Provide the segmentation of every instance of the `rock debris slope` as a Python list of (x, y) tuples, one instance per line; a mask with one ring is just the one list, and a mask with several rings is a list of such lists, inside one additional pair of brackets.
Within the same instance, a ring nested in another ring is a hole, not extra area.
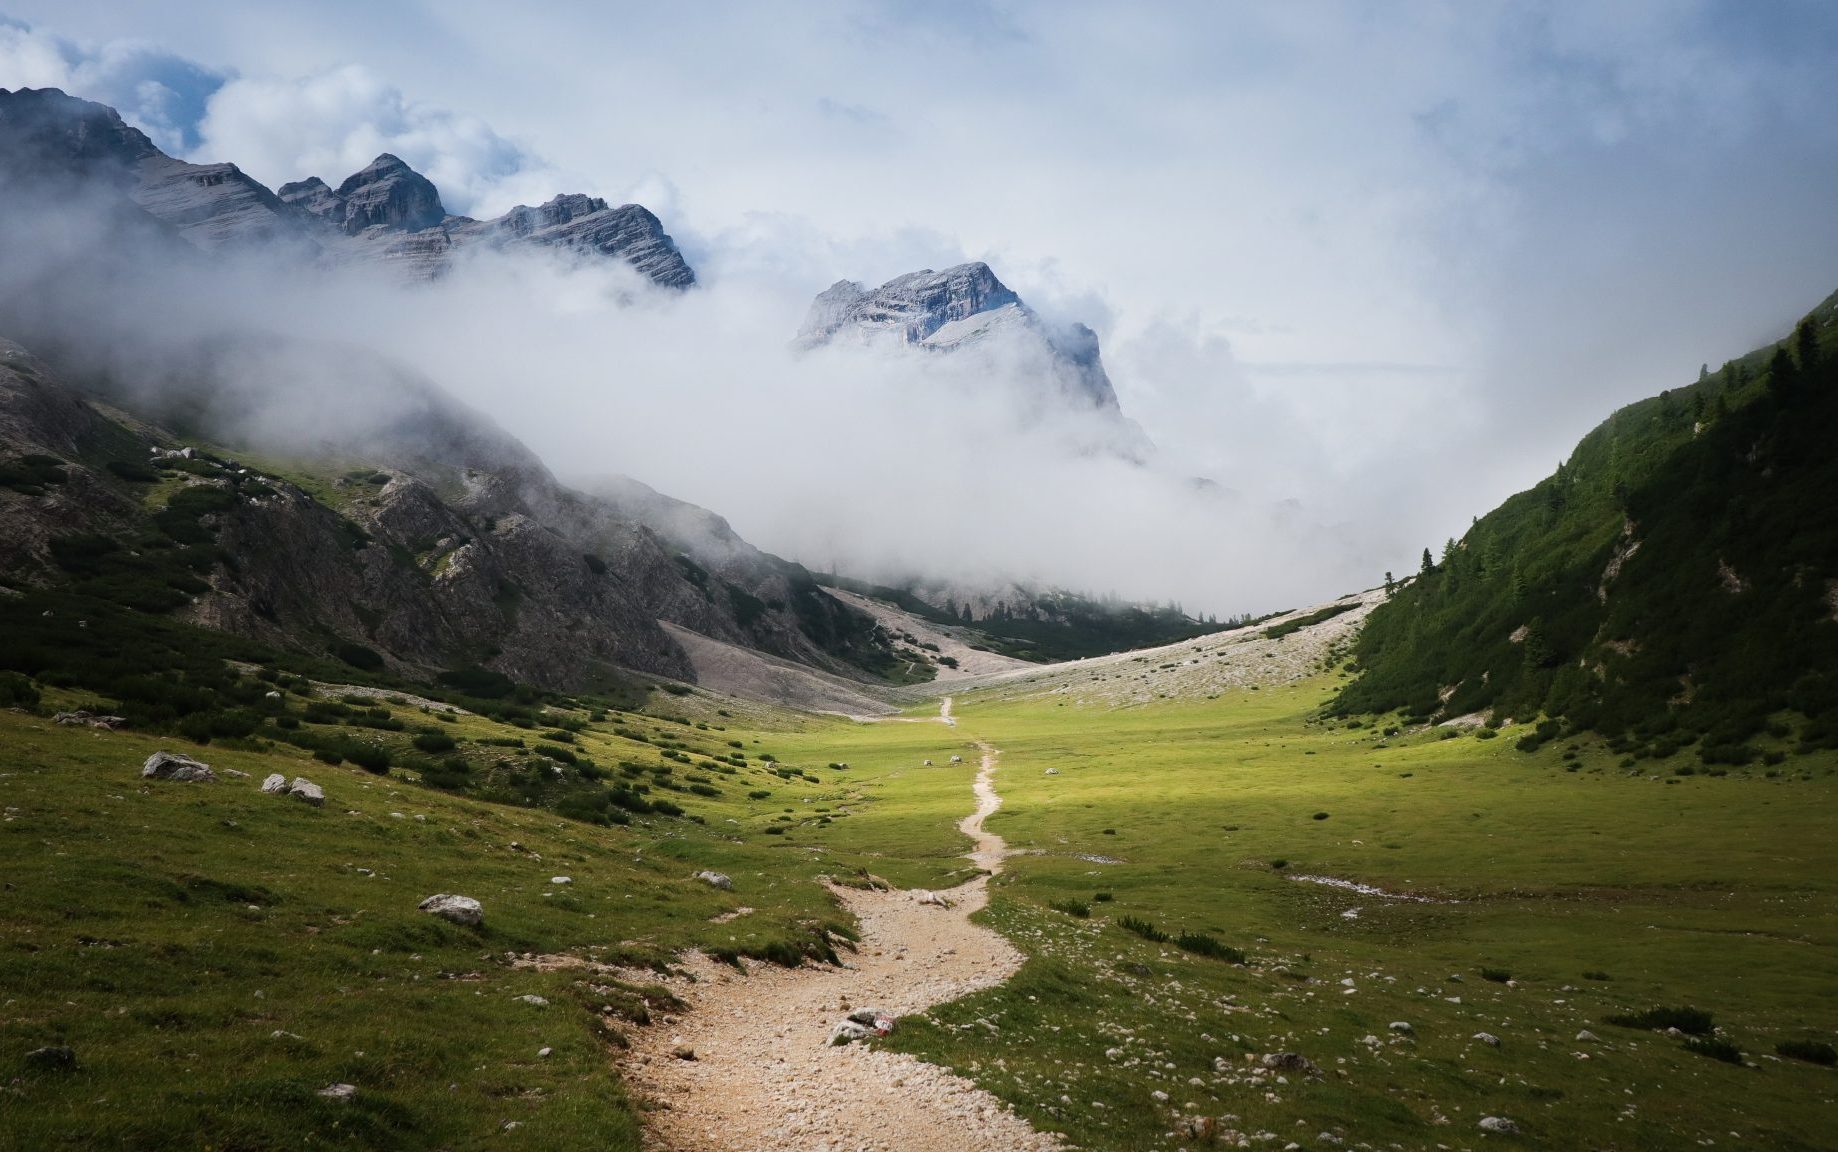
[[(862, 1045), (829, 1046), (830, 1030), (855, 1007), (909, 1014), (1002, 982), (1018, 968), (1024, 957), (999, 935), (967, 919), (987, 902), (987, 877), (980, 877), (950, 892), (950, 907), (920, 902), (918, 892), (835, 890), (862, 925), (860, 949), (843, 969), (753, 967), (746, 976), (699, 956), (689, 965), (697, 980), (673, 988), (693, 1009), (638, 1036), (627, 1060), (627, 1075), (639, 1091), (668, 1106), (651, 1113), (651, 1136), (657, 1147), (674, 1152), (863, 1152), (1042, 1152), (1063, 1147), (1057, 1137), (1037, 1131), (971, 1082), (915, 1058)], [(977, 810), (959, 825), (977, 844), (970, 856), (980, 867), (999, 871), (1006, 846), (982, 824), (1001, 802), (992, 784), (999, 753), (986, 745), (976, 785)]]

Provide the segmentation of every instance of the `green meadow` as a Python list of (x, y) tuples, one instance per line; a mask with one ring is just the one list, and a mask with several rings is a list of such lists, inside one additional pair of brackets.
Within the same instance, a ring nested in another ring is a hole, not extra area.
[[(1796, 1149), (1837, 1147), (1832, 1069), (1776, 1054), (1783, 1042), (1816, 1056), (1838, 1029), (1831, 989), (1838, 976), (1838, 843), (1830, 834), (1837, 781), (1829, 755), (1709, 777), (1686, 756), (1628, 767), (1593, 741), (1556, 742), (1528, 755), (1504, 739), (1396, 730), (1383, 718), (1349, 727), (1317, 717), (1335, 682), (1325, 675), (1303, 685), (1127, 709), (1084, 708), (1071, 701), (955, 702), (961, 732), (1003, 748), (998, 786), (1007, 803), (990, 823), (1016, 850), (985, 918), (1031, 955), (1008, 985), (943, 1008), (902, 1029), (892, 1043), (975, 1077), (1037, 1123), (1092, 1148), (1144, 1148), (1167, 1142), (1179, 1114), (1214, 1117), (1216, 1127), (1318, 1146), (1436, 1147), (1515, 1139), (1529, 1146), (1639, 1149), (1715, 1145)], [(1660, 1007), (1709, 1012), (1715, 1033), (1699, 1039), (1606, 1021)], [(1317, 1072), (1258, 1068), (1267, 1053), (1297, 1053)], [(1400, 899), (1308, 882), (1302, 875), (1358, 882)], [(1512, 1120), (1519, 1136), (1482, 1135), (1482, 1117)]]
[[(37, 710), (0, 711), (1, 1041), (13, 1148), (637, 1148), (642, 1112), (609, 1067), (625, 1037), (671, 1003), (643, 977), (688, 947), (788, 964), (847, 954), (852, 927), (816, 878), (942, 888), (967, 876), (962, 834), (981, 739), (1002, 749), (996, 830), (1016, 849), (984, 917), (1030, 956), (1009, 984), (909, 1020), (885, 1043), (958, 1069), (1085, 1149), (1140, 1149), (1239, 1132), (1268, 1146), (1473, 1147), (1833, 1147), (1833, 1069), (1777, 1053), (1779, 1044), (1815, 1058), (1835, 1031), (1833, 758), (1823, 753), (1710, 777), (1681, 757), (1631, 767), (1589, 739), (1519, 753), (1511, 740), (1322, 719), (1335, 679), (1118, 710), (1047, 699), (957, 698), (955, 728), (936, 723), (932, 706), (875, 725), (790, 714), (704, 695), (656, 692), (627, 710), (552, 702), (521, 727), (475, 714), (444, 721), (403, 699), (374, 701), (411, 725), (362, 737), (402, 745), (398, 766), (382, 775), (257, 736), (209, 743), (55, 725), (50, 713), (95, 699), (48, 687)], [(682, 810), (567, 819), (544, 788), (566, 801), (588, 786), (637, 788)], [(142, 782), (139, 762), (161, 746), (196, 753), (220, 771), (215, 784)], [(410, 742), (432, 729), (452, 736), (465, 787), (421, 779)], [(1612, 1017), (1687, 1006), (1712, 1015), (1712, 1035), (1695, 1038), (1607, 1022)], [(416, 910), (434, 892), (471, 894), (485, 904), (485, 926), (465, 929)], [(324, 785), (323, 809), (256, 790), (274, 771)], [(561, 731), (579, 764), (537, 758), (533, 747)], [(47, 1045), (73, 1049), (74, 1070), (26, 1060)], [(528, 964), (559, 953), (621, 970)], [(1482, 1116), (1511, 1119), (1518, 1136), (1482, 1134)], [(1298, 875), (1359, 882), (1391, 896), (1315, 884)], [(335, 1082), (359, 1086), (349, 1104), (317, 1094)], [(731, 892), (693, 879), (702, 868), (732, 876)]]

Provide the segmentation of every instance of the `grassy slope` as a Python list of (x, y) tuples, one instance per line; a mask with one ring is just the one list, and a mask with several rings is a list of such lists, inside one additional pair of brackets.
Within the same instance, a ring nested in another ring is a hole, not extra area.
[[(1482, 1114), (1514, 1117), (1533, 1146), (1669, 1147), (1739, 1131), (1750, 1146), (1831, 1148), (1819, 1115), (1831, 1072), (1770, 1057), (1780, 1038), (1831, 1038), (1835, 891), (1832, 757), (1796, 758), (1793, 773), (1674, 777), (1665, 761), (1632, 778), (1596, 743), (1517, 754), (1508, 739), (1393, 737), (1311, 721), (1336, 683), (1321, 677), (1302, 686), (1118, 710), (959, 698), (959, 725), (796, 718), (693, 694), (586, 727), (577, 747), (603, 765), (660, 756), (612, 727), (688, 742), (698, 761), (739, 739), (749, 760), (712, 798), (663, 791), (707, 823), (644, 817), (607, 829), (312, 762), (293, 750), (201, 749), (205, 759), (255, 775), (210, 785), (140, 784), (139, 758), (173, 740), (57, 727), (42, 718), (1, 712), (0, 871), (11, 886), (0, 944), (0, 1054), (19, 1093), (0, 1132), (19, 1146), (414, 1147), (635, 1147), (638, 1111), (606, 1069), (613, 1039), (641, 999), (602, 976), (511, 967), (507, 951), (660, 961), (684, 945), (769, 951), (836, 915), (813, 878), (865, 869), (904, 885), (941, 886), (957, 874), (977, 738), (1005, 749), (995, 828), (1021, 849), (986, 916), (1033, 957), (1011, 984), (907, 1022), (891, 1043), (956, 1067), (1089, 1149), (1135, 1149), (1163, 1144), (1169, 1102), (1311, 1144), (1321, 1130), (1376, 1144), (1464, 1143)], [(1759, 1069), (1715, 1063), (1662, 1036), (1603, 1025), (1603, 1014), (1685, 1002), (1711, 1011)], [(1244, 968), (1140, 941), (1114, 924), (1127, 913), (1176, 933), (1201, 930), (1250, 954)], [(1396, 903), (1288, 881), (1268, 863), (1457, 899), (1459, 904)], [(1297, 1050), (1327, 1071), (1321, 1082), (1252, 1083), (1243, 1054)], [(483, 932), (452, 927), (414, 910), (433, 891), (466, 891), (487, 904)], [(322, 811), (254, 791), (267, 770), (312, 776), (331, 796)], [(52, 1042), (75, 1046), (83, 1069), (71, 1077), (24, 1071), (22, 1053)], [(528, 732), (472, 717), (453, 727), (463, 742)], [(338, 1107), (313, 1093), (336, 1080), (359, 1085), (357, 1104)], [(737, 887), (722, 894), (688, 879), (701, 866), (728, 871)], [(1046, 905), (1113, 892), (1082, 921)], [(820, 780), (774, 776), (764, 751)], [(1482, 966), (1511, 971), (1517, 988), (1482, 980)], [(742, 904), (757, 911), (724, 925), (708, 918)], [(1411, 1021), (1416, 1040), (1393, 1040), (1391, 1020)], [(1503, 1038), (1498, 1051), (1467, 1039), (1483, 1029)], [(47, 710), (77, 698), (50, 690)], [(1588, 1026), (1604, 1044), (1572, 1042)]]
[[(491, 804), (312, 760), (285, 745), (199, 748), (174, 739), (55, 726), (45, 717), (1, 711), (0, 870), (8, 885), (0, 949), (0, 1068), (18, 1080), (0, 1136), (6, 1146), (462, 1148), (500, 1142), (499, 1125), (515, 1119), (525, 1147), (636, 1147), (637, 1114), (606, 1070), (610, 1039), (628, 1020), (601, 1027), (598, 1008), (635, 1002), (604, 978), (512, 968), (506, 952), (569, 952), (610, 961), (660, 963), (685, 946), (766, 951), (809, 941), (811, 925), (844, 923), (814, 877), (872, 862), (910, 882), (939, 880), (944, 866), (882, 867), (868, 855), (832, 860), (810, 850), (851, 827), (839, 810), (876, 787), (780, 778), (758, 756), (805, 730), (855, 726), (756, 712), (751, 721), (767, 730), (693, 728), (695, 715), (723, 725), (714, 700), (698, 695), (659, 704), (691, 724), (626, 715), (620, 725), (712, 752), (739, 738), (751, 757), (714, 798), (663, 791), (707, 823), (640, 816), (626, 829), (563, 821), (549, 811)], [(180, 748), (252, 776), (201, 785), (141, 782), (138, 763), (158, 747)], [(488, 910), (484, 930), (453, 927), (415, 909), (421, 899), (439, 890), (475, 895)], [(632, 756), (664, 763), (653, 748), (611, 735), (611, 723), (589, 725), (576, 746), (606, 765)], [(309, 776), (328, 791), (323, 810), (256, 791), (268, 771)], [(76, 1075), (32, 1074), (22, 1054), (53, 1043), (74, 1046), (82, 1068)], [(447, 727), (462, 740), (533, 734), (475, 717)], [(341, 1080), (361, 1087), (353, 1106), (321, 1101), (315, 1090)], [(689, 878), (705, 866), (734, 876), (731, 894)], [(708, 918), (743, 904), (757, 911), (725, 925)], [(44, 711), (78, 702), (76, 694), (50, 690)], [(790, 835), (760, 834), (790, 812)], [(886, 736), (918, 738), (917, 726), (888, 726)], [(545, 1009), (515, 999), (526, 992), (550, 999)]]
[[(1309, 723), (1331, 686), (1324, 678), (1299, 689), (1236, 693), (1217, 701), (1105, 712), (1046, 702), (984, 706), (959, 699), (960, 728), (1006, 749), (999, 785), (1009, 801), (991, 825), (1017, 847), (1045, 851), (1015, 858), (987, 918), (1032, 955), (1011, 984), (936, 1011), (897, 1034), (896, 1044), (969, 1073), (1040, 1123), (1094, 1149), (1158, 1146), (1171, 1124), (1152, 1092), (1309, 1144), (1323, 1130), (1376, 1144), (1469, 1141), (1484, 1114), (1515, 1118), (1536, 1146), (1621, 1148), (1673, 1147), (1741, 1131), (1745, 1147), (1834, 1147), (1823, 1113), (1831, 1072), (1771, 1056), (1780, 1038), (1833, 1035), (1838, 1016), (1828, 991), (1838, 975), (1832, 757), (1796, 762), (1803, 774), (1629, 777), (1593, 743), (1566, 763), (1560, 745), (1528, 756), (1497, 740), (1396, 737)], [(1687, 1003), (1709, 1010), (1760, 1069), (1732, 1067), (1683, 1050), (1675, 1039), (1602, 1024), (1607, 1013)], [(1128, 913), (1171, 932), (1204, 931), (1250, 954), (1243, 968), (1141, 941), (1114, 924)], [(1288, 880), (1267, 865), (1283, 858), (1296, 870), (1459, 900), (1458, 904), (1399, 903)], [(1320, 1083), (1253, 1084), (1243, 1054), (1296, 1050), (1327, 1071)], [(1046, 904), (1113, 892), (1085, 921), (1046, 909)], [(1511, 972), (1516, 988), (1482, 979), (1483, 966)], [(1415, 1041), (1395, 1039), (1388, 1023), (1412, 1023)], [(1498, 1050), (1469, 1039), (1483, 1029), (1503, 1039)], [(1096, 864), (1074, 854), (1113, 856), (1128, 863)], [(1604, 1042), (1574, 1042), (1585, 1027)]]

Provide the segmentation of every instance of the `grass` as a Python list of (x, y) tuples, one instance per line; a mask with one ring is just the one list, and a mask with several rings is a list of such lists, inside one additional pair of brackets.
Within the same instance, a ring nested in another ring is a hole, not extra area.
[[(1328, 1132), (1375, 1147), (1472, 1146), (1481, 1115), (1513, 1118), (1527, 1147), (1672, 1148), (1740, 1132), (1744, 1145), (1806, 1150), (1833, 1146), (1817, 1104), (1830, 1090), (1817, 1065), (1763, 1057), (1760, 1071), (1723, 1064), (1726, 1049), (1772, 1052), (1779, 1035), (1838, 1031), (1831, 984), (1838, 975), (1838, 873), (1832, 757), (1797, 760), (1807, 771), (1771, 779), (1756, 769), (1678, 779), (1662, 761), (1633, 776), (1595, 739), (1520, 754), (1505, 740), (1454, 739), (1388, 722), (1349, 730), (1313, 719), (1336, 681), (1330, 675), (1290, 687), (1124, 709), (1085, 706), (1066, 696), (1019, 702), (956, 699), (959, 731), (1003, 748), (997, 784), (1006, 801), (990, 823), (1016, 849), (983, 917), (1030, 956), (1013, 981), (909, 1020), (886, 1044), (947, 1065), (997, 1093), (1035, 1123), (1092, 1150), (1162, 1147), (1175, 1111), (1239, 1117), (1228, 1126), (1252, 1133)], [(1718, 1030), (1694, 1050), (1649, 1031), (1606, 1031), (1598, 1043), (1573, 1039), (1608, 1016), (1637, 1016), (1667, 1027), (1696, 1017), (1643, 1017), (1657, 1004), (1713, 1009)], [(1247, 1056), (1296, 1051), (1326, 1071), (1323, 1079), (1253, 1077)], [(1199, 936), (1243, 945), (1244, 964), (1222, 963), (1178, 946)], [(1388, 899), (1291, 879), (1290, 874), (1346, 879), (1426, 900)], [(1097, 890), (1112, 894), (1081, 921), (1051, 909)], [(1498, 1049), (1470, 1039), (1482, 1030), (1503, 1039)]]
[[(366, 727), (374, 699), (315, 728), (397, 751), (389, 776), (312, 762), (309, 751), (255, 736), (210, 743), (54, 726), (41, 715), (0, 712), (0, 872), (11, 886), (0, 936), (0, 1074), (17, 1080), (4, 1131), (20, 1147), (123, 1146), (466, 1148), (517, 1138), (542, 1147), (636, 1148), (639, 1111), (606, 1069), (619, 1035), (658, 1007), (640, 986), (514, 965), (506, 953), (554, 953), (653, 966), (686, 946), (789, 963), (845, 952), (848, 929), (815, 876), (941, 889), (969, 875), (961, 833), (980, 738), (1004, 749), (993, 828), (1017, 848), (982, 915), (1030, 957), (1013, 981), (907, 1020), (884, 1044), (948, 1065), (1088, 1150), (1162, 1147), (1172, 1108), (1235, 1117), (1244, 1132), (1335, 1132), (1353, 1146), (1463, 1144), (1482, 1114), (1514, 1118), (1527, 1146), (1675, 1147), (1737, 1131), (1751, 1147), (1828, 1148), (1817, 1046), (1838, 1027), (1831, 998), (1838, 889), (1831, 758), (1793, 758), (1794, 773), (1677, 777), (1659, 760), (1631, 776), (1598, 741), (1519, 754), (1509, 743), (1316, 722), (1333, 678), (1298, 685), (1113, 711), (1063, 699), (994, 703), (958, 698), (959, 726), (793, 716), (692, 691), (628, 711), (552, 702), (500, 721), (472, 714), (435, 727), (456, 746), (436, 756), (414, 749), (432, 718), (390, 703), (402, 731)], [(135, 766), (164, 745), (252, 775), (203, 786), (141, 785)], [(544, 806), (589, 788), (675, 804), (682, 818), (622, 810), (627, 825), (566, 819)], [(459, 929), (414, 909), (439, 890), (475, 895), (487, 906), (483, 930)], [(323, 810), (255, 791), (270, 770), (326, 786)], [(1646, 1029), (1694, 1022), (1655, 1004), (1714, 1009), (1698, 1051)], [(1299, 1052), (1325, 1074), (1279, 1081), (1245, 1061), (1272, 1052)], [(413, 765), (463, 757), (462, 790), (428, 788)], [(25, 1052), (63, 1043), (77, 1051), (77, 1070), (26, 1069)], [(1290, 878), (1343, 878), (1424, 900), (1388, 899)], [(41, 687), (45, 715), (90, 698), (69, 688)], [(1610, 1016), (1641, 1021), (1588, 1044), (1572, 1038)], [(359, 1085), (357, 1105), (335, 1106), (315, 1093), (333, 1081)], [(1725, 1065), (1722, 1048), (1771, 1054), (1754, 1069)], [(702, 867), (733, 876), (731, 893), (689, 879)], [(709, 920), (744, 903), (758, 911), (732, 924)], [(690, 775), (716, 781), (716, 797), (689, 791)]]

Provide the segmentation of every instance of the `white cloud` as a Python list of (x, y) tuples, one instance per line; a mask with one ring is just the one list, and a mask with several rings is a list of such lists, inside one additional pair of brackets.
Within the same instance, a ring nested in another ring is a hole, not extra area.
[(349, 65), (300, 79), (236, 78), (213, 94), (198, 129), (201, 141), (191, 153), (196, 160), (233, 161), (271, 187), (317, 174), (334, 187), (382, 153), (393, 153), (435, 182), (449, 211), (495, 216), (517, 202), (538, 203), (556, 193), (554, 173), (480, 119), (414, 101), (364, 67)]
[(195, 124), (209, 95), (224, 83), (225, 75), (146, 42), (116, 39), (97, 45), (80, 43), (0, 17), (0, 88), (54, 88), (112, 105), (163, 149), (179, 153), (196, 142)]

